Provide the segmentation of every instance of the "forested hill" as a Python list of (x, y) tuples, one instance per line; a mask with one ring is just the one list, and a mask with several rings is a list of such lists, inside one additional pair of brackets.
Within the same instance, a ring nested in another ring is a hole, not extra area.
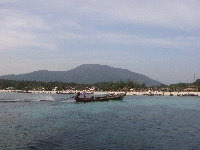
[(54, 81), (69, 82), (82, 83), (87, 84), (91, 84), (99, 82), (119, 81), (121, 80), (125, 81), (128, 79), (140, 83), (144, 83), (148, 86), (153, 85), (157, 85), (161, 84), (161, 83), (148, 77), (144, 75), (129, 71), (130, 70), (124, 69), (111, 67), (106, 65), (92, 64), (84, 64), (68, 71), (51, 71), (43, 70), (35, 71), (30, 73), (15, 75), (8, 75), (0, 76), (0, 79), (16, 80), (35, 81), (42, 81), (47, 82)]

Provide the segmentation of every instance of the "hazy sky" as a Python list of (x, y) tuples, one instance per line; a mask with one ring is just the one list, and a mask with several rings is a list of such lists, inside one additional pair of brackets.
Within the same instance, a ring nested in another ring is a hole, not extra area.
[(166, 84), (185, 82), (194, 82), (194, 74), (196, 74), (196, 79), (200, 78), (200, 0), (0, 0), (0, 75), (28, 73), (36, 70), (66, 71), (74, 68), (82, 64), (100, 64), (125, 69), (142, 74)]

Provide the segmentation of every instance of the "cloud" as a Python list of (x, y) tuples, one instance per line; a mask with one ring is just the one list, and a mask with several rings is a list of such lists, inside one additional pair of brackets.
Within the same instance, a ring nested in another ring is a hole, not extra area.
[(112, 17), (117, 16), (120, 20), (139, 24), (150, 25), (161, 26), (169, 28), (185, 29), (187, 28), (191, 29), (192, 28), (200, 28), (200, 11), (197, 6), (199, 2), (192, 1), (188, 2), (184, 1), (171, 1), (173, 0), (167, 1), (147, 1), (141, 0), (143, 1), (137, 2), (137, 3), (133, 1), (128, 3), (123, 4), (123, 2), (119, 3), (115, 8), (114, 11), (111, 11)]
[(149, 47), (160, 48), (164, 48), (182, 50), (199, 51), (200, 45), (200, 38), (196, 36), (187, 37), (183, 36), (171, 37), (172, 38), (166, 37), (153, 37), (143, 36), (135, 34), (126, 34), (110, 33), (106, 33), (98, 32), (100, 33), (95, 33), (91, 35), (83, 35), (79, 34), (67, 33), (63, 34), (63, 39), (69, 39), (78, 41), (79, 40), (83, 41), (88, 44), (104, 44), (111, 45), (138, 46), (149, 48)]
[(32, 15), (33, 16), (27, 15), (25, 15), (20, 13), (18, 14), (13, 14), (9, 16), (4, 17), (1, 22), (3, 25), (4, 23), (4, 27), (8, 29), (24, 30), (29, 31), (48, 30), (46, 31), (50, 30), (50, 27), (44, 23), (43, 19), (40, 17)]
[(35, 35), (24, 32), (25, 33), (21, 32), (20, 33), (15, 31), (1, 31), (2, 35), (0, 35), (0, 42), (1, 48), (0, 46), (0, 51), (12, 51), (31, 50), (32, 48), (43, 49), (53, 50), (55, 49), (54, 45), (52, 45), (49, 43), (45, 43), (45, 41), (43, 41), (41, 42)]
[(145, 0), (137, 1), (131, 1), (127, 0), (123, 1), (116, 1), (112, 0), (108, 1), (105, 0), (101, 1), (94, 0), (80, 1), (68, 0), (67, 2), (65, 1), (54, 2), (47, 4), (48, 8), (54, 11), (64, 12), (70, 15), (76, 19), (80, 19), (82, 18), (88, 21), (99, 21), (103, 23), (125, 22), (133, 24), (146, 25), (157, 26), (161, 26), (169, 28), (184, 29), (194, 29), (192, 28), (200, 29), (200, 10), (198, 7), (200, 3), (199, 1), (191, 0), (192, 1), (172, 0), (164, 0), (160, 1), (154, 0), (149, 1)]
[[(94, 0), (80, 1), (70, 1), (70, 0), (66, 2), (64, 1), (60, 1), (57, 3), (49, 3), (46, 8), (50, 9), (54, 12), (61, 12), (61, 17), (59, 22), (53, 27), (61, 27), (60, 35), (55, 36), (68, 40), (74, 40), (91, 43), (98, 43), (116, 44), (135, 45), (139, 46), (143, 45), (149, 47), (151, 46), (161, 48), (187, 49), (196, 50), (199, 48), (199, 37), (191, 35), (183, 36), (178, 33), (171, 37), (167, 37), (164, 32), (165, 28), (171, 28), (173, 33), (174, 29), (178, 30), (182, 30), (188, 32), (192, 30), (198, 30), (200, 27), (200, 11), (198, 7), (199, 1), (189, 1), (191, 2), (177, 0), (175, 1), (169, 0), (171, 1), (144, 1), (146, 0), (138, 1), (98, 1)], [(152, 33), (146, 30), (146, 34), (142, 35), (134, 33), (127, 34), (119, 31), (113, 33), (109, 30), (101, 30), (105, 23), (116, 28), (116, 24), (123, 24), (126, 29), (128, 23), (131, 26), (139, 25), (140, 26), (151, 26), (154, 31), (157, 28), (162, 28), (163, 37), (158, 37), (154, 35), (149, 35)], [(67, 15), (64, 18), (63, 14)], [(65, 18), (67, 21), (64, 21)]]
[(42, 18), (38, 16), (25, 14), (21, 12), (14, 12), (3, 9), (1, 9), (0, 12), (1, 16), (0, 23), (1, 28), (0, 29), (0, 42), (1, 48), (0, 46), (0, 51), (9, 50), (24, 49), (22, 48), (35, 47), (45, 49), (53, 50), (56, 48), (50, 43), (48, 43), (38, 35), (42, 35), (41, 33), (47, 32), (51, 31), (51, 27), (46, 24)]
[[(175, 0), (177, 1), (144, 1), (146, 0), (138, 1), (98, 1), (94, 0), (80, 1), (71, 1), (73, 0), (65, 1), (63, 0), (50, 2), (46, 0), (40, 1), (24, 1), (22, 0), (18, 2), (13, 2), (15, 4), (21, 3), (22, 10), (16, 9), (11, 10), (5, 9), (0, 10), (1, 17), (0, 21), (1, 31), (0, 37), (2, 46), (1, 50), (13, 47), (22, 47), (26, 46), (39, 47), (52, 50), (56, 50), (58, 47), (58, 43), (66, 40), (70, 42), (75, 41), (83, 42), (84, 43), (88, 41), (104, 43), (117, 44), (138, 45), (173, 48), (188, 48), (192, 47), (196, 50), (199, 46), (199, 38), (191, 36), (187, 37), (177, 35), (171, 38), (167, 37), (153, 37), (147, 31), (145, 35), (141, 35), (134, 33), (127, 34), (122, 32), (115, 32), (102, 30), (102, 26), (105, 24), (109, 24), (116, 27), (116, 24), (124, 24), (124, 28), (126, 28), (126, 24), (133, 26), (137, 25), (146, 26), (153, 26), (153, 28), (163, 27), (167, 28), (171, 28), (191, 30), (200, 28), (200, 11), (196, 5), (200, 3), (196, 1), (190, 1), (190, 2)], [(25, 5), (22, 7), (22, 2)], [(29, 11), (28, 8), (33, 9)], [(12, 3), (10, 0), (8, 3)]]
[[(57, 1), (41, 0), (28, 1), (26, 0), (14, 0), (0, 1), (0, 50), (1, 64), (5, 66), (2, 70), (0, 74), (5, 74), (5, 72), (14, 72), (20, 70), (20, 72), (27, 72), (31, 70), (46, 69), (57, 70), (59, 65), (59, 70), (66, 70), (65, 67), (69, 68), (73, 68), (83, 63), (93, 63), (108, 64), (119, 66), (123, 68), (129, 67), (129, 69), (133, 68), (148, 75), (154, 76), (153, 74), (169, 64), (169, 59), (171, 65), (170, 70), (165, 69), (160, 77), (167, 72), (172, 72), (173, 69), (177, 70), (182, 69), (182, 74), (188, 74), (182, 66), (186, 60), (194, 64), (198, 64), (199, 56), (198, 54), (200, 46), (200, 37), (199, 33), (200, 25), (200, 11), (199, 7), (200, 2), (196, 0), (185, 1), (179, 0), (164, 0), (160, 1), (156, 0), (146, 0), (134, 1), (126, 0), (122, 1), (110, 0), (83, 0), (61, 0)], [(16, 68), (9, 71), (7, 61), (14, 62)], [(177, 58), (181, 55), (184, 59), (180, 58), (179, 64), (177, 64)], [(157, 70), (153, 68), (157, 64)], [(149, 66), (149, 61), (153, 64)], [(176, 63), (177, 67), (172, 66)], [(169, 76), (170, 79), (175, 77)], [(170, 56), (174, 56), (172, 60)], [(168, 56), (166, 60), (166, 53)]]
[(186, 1), (178, 0), (164, 0), (160, 1), (154, 0), (149, 1), (147, 0), (133, 1), (127, 0), (121, 1), (109, 0), (111, 1), (103, 0), (99, 1), (95, 0), (86, 0), (82, 1), (78, 0), (72, 0), (64, 1), (66, 0), (52, 1), (45, 0), (41, 1), (33, 1), (24, 2), (27, 6), (31, 6), (40, 12), (42, 8), (48, 15), (55, 15), (62, 18), (75, 20), (84, 23), (90, 23), (97, 22), (102, 24), (109, 23), (113, 24), (117, 22), (126, 23), (136, 24), (140, 25), (161, 26), (167, 28), (173, 28), (182, 30), (199, 29), (200, 27), (200, 10), (198, 7), (200, 2), (195, 0)]

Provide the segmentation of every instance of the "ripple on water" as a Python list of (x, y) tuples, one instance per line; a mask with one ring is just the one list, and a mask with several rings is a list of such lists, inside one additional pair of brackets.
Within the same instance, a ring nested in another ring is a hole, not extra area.
[(185, 99), (180, 104), (180, 99), (168, 98), (155, 99), (141, 98), (129, 97), (122, 102), (113, 102), (91, 103), (84, 104), (70, 103), (60, 103), (57, 95), (52, 98), (57, 100), (53, 102), (46, 101), (40, 102), (0, 103), (0, 139), (0, 148), (3, 149), (74, 149), (155, 149), (198, 149), (200, 144), (200, 120), (198, 118), (200, 111), (194, 106), (195, 102), (199, 106), (199, 101), (192, 100), (192, 106), (185, 107), (190, 103)]

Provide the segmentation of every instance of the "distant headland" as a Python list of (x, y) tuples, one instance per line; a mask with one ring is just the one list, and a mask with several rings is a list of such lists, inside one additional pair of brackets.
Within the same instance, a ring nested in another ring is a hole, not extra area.
[(116, 68), (105, 65), (95, 64), (83, 64), (73, 69), (66, 71), (51, 71), (43, 70), (35, 71), (30, 73), (15, 75), (14, 74), (10, 75), (6, 75), (0, 76), (0, 79), (13, 80), (35, 81), (52, 82), (58, 81), (59, 82), (72, 82), (82, 84), (93, 84), (99, 82), (104, 82), (115, 81), (113, 82), (121, 81), (125, 81), (129, 79), (129, 80), (142, 84), (144, 83), (147, 86), (156, 86), (161, 84), (161, 82), (152, 79), (144, 75), (138, 73), (132, 72), (126, 69)]

